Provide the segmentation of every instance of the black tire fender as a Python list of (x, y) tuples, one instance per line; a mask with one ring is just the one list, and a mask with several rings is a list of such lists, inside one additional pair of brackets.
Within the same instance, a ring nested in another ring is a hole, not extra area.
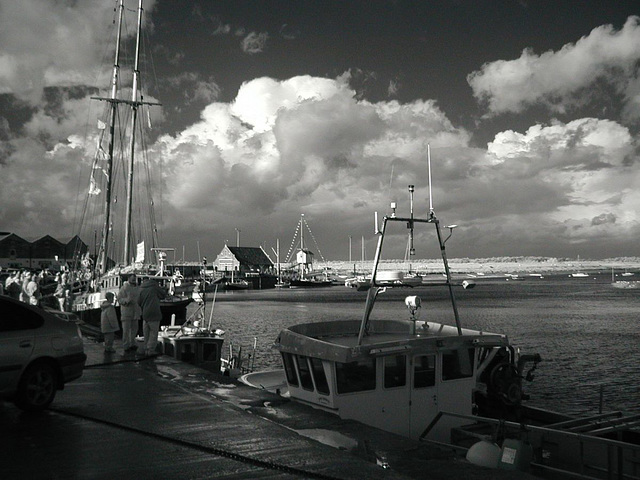
[(505, 404), (510, 405), (520, 404), (522, 397), (521, 380), (516, 366), (508, 362), (501, 362), (491, 369), (489, 380), (490, 387), (502, 400)]

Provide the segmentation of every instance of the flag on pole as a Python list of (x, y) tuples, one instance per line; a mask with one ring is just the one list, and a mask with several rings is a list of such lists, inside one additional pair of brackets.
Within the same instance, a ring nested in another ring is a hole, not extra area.
[(137, 244), (137, 249), (135, 261), (137, 263), (144, 263), (145, 251), (145, 246), (144, 241), (141, 242)]

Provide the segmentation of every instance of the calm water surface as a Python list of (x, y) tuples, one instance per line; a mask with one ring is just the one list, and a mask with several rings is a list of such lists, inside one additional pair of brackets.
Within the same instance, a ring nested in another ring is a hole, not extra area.
[[(474, 289), (464, 290), (460, 288), (455, 289), (462, 326), (491, 332), (507, 334), (513, 343), (524, 353), (539, 353), (543, 360), (537, 367), (535, 381), (524, 386), (531, 397), (530, 404), (574, 414), (593, 414), (598, 412), (601, 386), (603, 390), (604, 411), (640, 412), (640, 290), (621, 290), (610, 287), (610, 275), (603, 273), (585, 278), (571, 278), (559, 275), (542, 279), (530, 278), (524, 281), (480, 280)], [(231, 342), (235, 349), (242, 345), (244, 355), (253, 349), (254, 337), (257, 344), (254, 361), (256, 370), (280, 367), (280, 353), (270, 348), (281, 329), (294, 324), (339, 319), (361, 319), (366, 293), (343, 287), (335, 286), (321, 289), (291, 289), (217, 293), (214, 305), (211, 296), (207, 301), (206, 319), (212, 314), (213, 325), (226, 331), (225, 356)], [(384, 318), (397, 313), (405, 296), (418, 294), (423, 302), (418, 319), (455, 324), (446, 289), (429, 287), (416, 289), (395, 289), (380, 295), (371, 318)], [(399, 311), (408, 318), (408, 311)]]

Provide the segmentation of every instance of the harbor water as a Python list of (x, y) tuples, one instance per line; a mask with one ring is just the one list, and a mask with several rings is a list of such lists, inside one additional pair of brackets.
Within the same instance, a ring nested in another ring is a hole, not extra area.
[[(537, 366), (533, 383), (525, 382), (525, 391), (531, 398), (528, 404), (571, 414), (597, 414), (602, 404), (603, 412), (617, 410), (627, 413), (640, 412), (640, 290), (612, 289), (610, 274), (604, 272), (584, 278), (571, 278), (566, 275), (528, 277), (523, 281), (508, 281), (503, 278), (478, 280), (475, 289), (455, 288), (462, 327), (506, 334), (522, 353), (539, 353), (544, 360)], [(340, 285), (326, 288), (263, 290), (224, 292), (208, 295), (204, 320), (225, 331), (224, 358), (231, 349), (235, 354), (241, 346), (245, 364), (251, 362), (255, 370), (280, 368), (280, 354), (271, 348), (281, 329), (294, 324), (339, 319), (361, 320), (366, 294)], [(389, 318), (400, 307), (396, 304), (408, 295), (419, 295), (423, 303), (418, 319), (452, 324), (454, 320), (446, 288), (421, 287), (410, 289), (389, 289), (380, 296), (372, 315), (373, 319)]]

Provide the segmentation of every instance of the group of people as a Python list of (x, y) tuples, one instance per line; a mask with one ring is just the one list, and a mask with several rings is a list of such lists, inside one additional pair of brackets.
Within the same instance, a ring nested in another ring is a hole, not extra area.
[(25, 270), (21, 271), (17, 271), (7, 277), (2, 288), (2, 293), (11, 297), (32, 305), (38, 305), (42, 297), (41, 289), (42, 275)]
[[(11, 297), (32, 305), (41, 306), (42, 303), (47, 306), (52, 307), (56, 306), (62, 311), (66, 311), (69, 309), (71, 300), (71, 282), (69, 272), (64, 270), (54, 274), (43, 269), (38, 273), (24, 269), (12, 273), (7, 276), (3, 284), (0, 284), (0, 293)], [(55, 299), (55, 302), (51, 301), (52, 295)]]
[[(145, 280), (138, 287), (136, 274), (131, 274), (121, 287), (117, 295), (117, 300), (120, 306), (122, 330), (122, 342), (124, 353), (136, 352), (138, 348), (135, 343), (139, 325), (139, 318), (143, 319), (144, 352), (146, 356), (155, 354), (162, 315), (160, 304), (160, 300), (166, 297), (167, 293), (152, 279)], [(116, 352), (113, 346), (115, 334), (119, 329), (115, 308), (116, 295), (112, 292), (107, 292), (101, 308), (101, 330), (104, 335), (105, 352), (110, 353)]]

